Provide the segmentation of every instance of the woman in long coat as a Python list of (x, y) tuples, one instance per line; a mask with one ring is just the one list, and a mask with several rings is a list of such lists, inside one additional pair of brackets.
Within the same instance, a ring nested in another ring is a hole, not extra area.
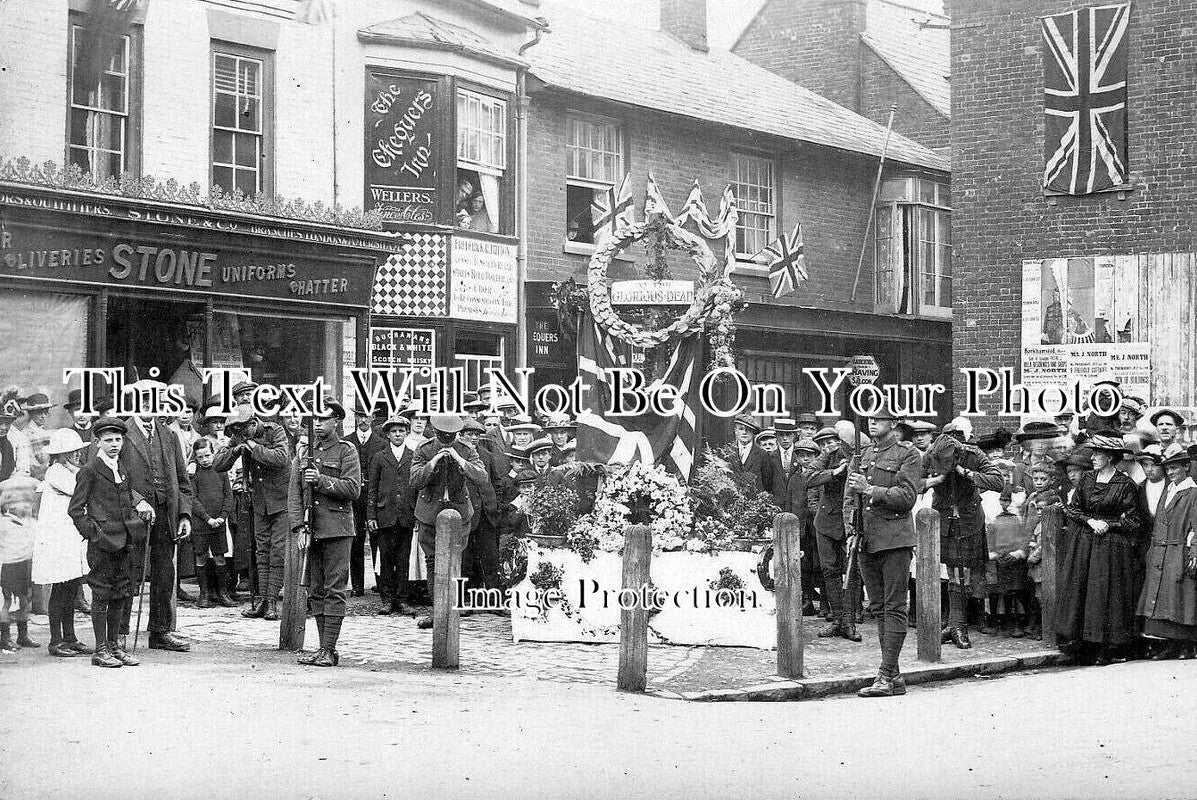
[(1137, 487), (1127, 475), (1115, 468), (1127, 452), (1120, 437), (1098, 434), (1087, 444), (1091, 448), (1094, 469), (1084, 474), (1071, 500), (1065, 507), (1066, 525), (1061, 538), (1057, 571), (1057, 604), (1056, 629), (1062, 651), (1076, 654), (1082, 662), (1104, 664), (1123, 656), (1137, 638), (1135, 619), (1138, 583), (1137, 572), (1143, 568), (1137, 545), (1142, 535)]
[(1190, 459), (1182, 446), (1174, 444), (1165, 452), (1163, 463), (1168, 481), (1163, 502), (1156, 516), (1146, 560), (1146, 578), (1136, 611), (1143, 618), (1145, 635), (1166, 640), (1152, 657), (1156, 660), (1174, 657), (1192, 658), (1197, 647), (1197, 523), (1197, 483), (1187, 474)]

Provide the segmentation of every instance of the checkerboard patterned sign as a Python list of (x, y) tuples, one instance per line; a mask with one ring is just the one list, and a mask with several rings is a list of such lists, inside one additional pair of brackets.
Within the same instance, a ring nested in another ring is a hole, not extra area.
[(382, 315), (424, 317), (444, 317), (448, 314), (447, 291), (447, 237), (437, 234), (415, 234), (377, 270), (372, 295), (372, 313)]

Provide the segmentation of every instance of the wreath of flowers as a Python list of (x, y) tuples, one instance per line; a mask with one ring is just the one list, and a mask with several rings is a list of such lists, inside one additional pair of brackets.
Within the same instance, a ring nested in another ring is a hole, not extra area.
[(566, 543), (572, 549), (592, 553), (596, 550), (615, 553), (622, 552), (626, 529), (630, 525), (632, 508), (643, 508), (649, 511), (653, 550), (657, 552), (682, 549), (694, 523), (687, 490), (677, 478), (659, 466), (647, 466), (637, 461), (628, 465), (618, 465), (609, 468), (592, 512), (580, 518), (567, 536)]
[[(595, 251), (589, 263), (587, 282), (591, 310), (596, 322), (619, 340), (634, 346), (650, 349), (680, 338), (703, 326), (711, 314), (711, 303), (716, 287), (722, 279), (716, 259), (702, 239), (662, 216), (646, 222), (622, 226)], [(612, 307), (608, 271), (612, 260), (617, 254), (645, 236), (652, 229), (665, 243), (686, 251), (699, 269), (699, 280), (692, 303), (682, 315), (665, 327), (653, 330), (622, 319)]]

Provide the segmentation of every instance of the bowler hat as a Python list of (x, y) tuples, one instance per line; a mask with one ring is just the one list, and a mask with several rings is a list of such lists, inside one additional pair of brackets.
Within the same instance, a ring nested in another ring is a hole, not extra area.
[(78, 408), (82, 405), (82, 391), (79, 389), (71, 389), (68, 393), (66, 402), (61, 406), (68, 411)]
[(441, 414), (430, 415), (430, 423), (435, 431), (446, 433), (451, 433), (455, 434), (461, 431), (464, 427), (464, 421), (462, 417), (457, 415)]
[(121, 420), (114, 417), (102, 416), (92, 425), (93, 436), (98, 439), (105, 431), (114, 430), (123, 435), (127, 434), (127, 425)]
[(1158, 420), (1165, 416), (1170, 416), (1178, 427), (1185, 424), (1184, 416), (1179, 412), (1170, 408), (1161, 408), (1153, 413), (1150, 417), (1150, 422), (1154, 425), (1158, 425)]

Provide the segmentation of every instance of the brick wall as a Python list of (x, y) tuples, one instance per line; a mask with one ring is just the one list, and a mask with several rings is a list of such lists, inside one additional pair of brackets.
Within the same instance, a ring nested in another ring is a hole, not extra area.
[(853, 110), (860, 109), (861, 62), (858, 55), (862, 44), (859, 38), (865, 27), (865, 2), (861, 0), (767, 0), (761, 11), (745, 31), (734, 49), (737, 54), (798, 84)]
[(707, 0), (660, 0), (660, 21), (661, 29), (668, 32), (695, 49), (704, 51), (708, 51), (707, 22)]
[(882, 125), (886, 125), (891, 105), (897, 103), (894, 125), (894, 130), (923, 145), (935, 149), (947, 147), (949, 143), (949, 120), (941, 114), (917, 92), (900, 76), (870, 47), (862, 45), (862, 96), (860, 114)]
[[(872, 312), (872, 264), (867, 259), (856, 304), (849, 300), (871, 195), (875, 160), (829, 149), (763, 140), (751, 141), (745, 132), (641, 110), (618, 109), (570, 98), (568, 108), (620, 119), (624, 128), (638, 219), (642, 210), (645, 179), (651, 170), (672, 212), (678, 213), (694, 179), (698, 179), (709, 209), (717, 212), (720, 194), (730, 179), (730, 154), (734, 146), (778, 153), (781, 230), (788, 232), (796, 222), (802, 222), (810, 281), (781, 301), (785, 304)], [(570, 275), (584, 281), (588, 256), (562, 252), (565, 235), (565, 141), (567, 102), (548, 93), (534, 96), (529, 116), (529, 279), (536, 281), (558, 280)], [(752, 302), (772, 301), (764, 276), (737, 277)]]
[(1128, 50), (1129, 164), (1135, 189), (1121, 201), (1116, 194), (1047, 198), (1041, 191), (1043, 157), (1042, 42), (1038, 17), (1075, 8), (1068, 0), (1011, 0), (999, 4), (980, 0), (955, 0), (950, 4), (953, 22), (952, 69), (953, 236), (956, 309), (953, 340), (956, 367), (991, 365), (1019, 367), (1020, 357), (1021, 262), (1025, 259), (1197, 251), (1197, 151), (1194, 35), (1197, 28), (1197, 0), (1141, 0), (1132, 5)]

